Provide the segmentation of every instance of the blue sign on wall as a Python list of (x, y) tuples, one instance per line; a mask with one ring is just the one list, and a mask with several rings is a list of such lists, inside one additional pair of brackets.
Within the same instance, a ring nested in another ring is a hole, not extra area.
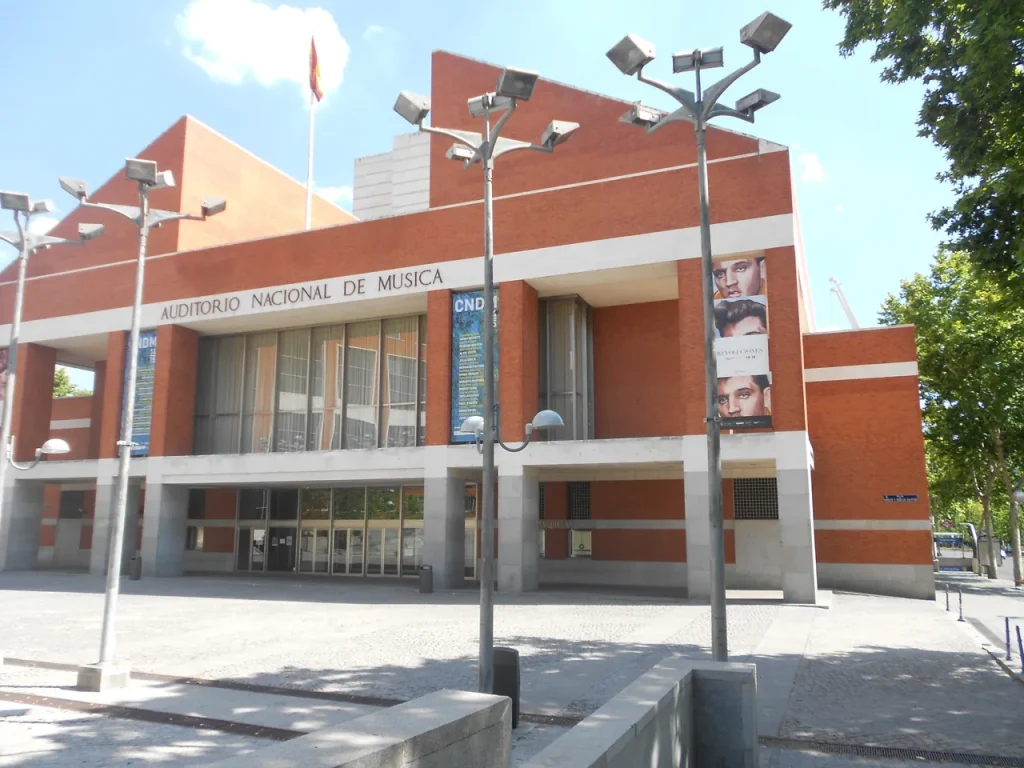
[[(484, 392), (484, 348), (483, 343), (484, 301), (482, 289), (477, 291), (455, 292), (452, 296), (452, 358), (451, 441), (455, 443), (473, 442), (475, 436), (459, 433), (459, 429), (463, 421), (470, 416), (483, 414)], [(495, 297), (494, 369), (496, 383), (498, 374), (497, 291)]]
[[(148, 456), (149, 451), (153, 401), (153, 391), (157, 345), (156, 330), (140, 332), (138, 342), (136, 386), (133, 416), (134, 420), (132, 442), (136, 445), (130, 454), (134, 457)], [(129, 362), (126, 358), (125, 364), (122, 406), (122, 414), (127, 393)]]

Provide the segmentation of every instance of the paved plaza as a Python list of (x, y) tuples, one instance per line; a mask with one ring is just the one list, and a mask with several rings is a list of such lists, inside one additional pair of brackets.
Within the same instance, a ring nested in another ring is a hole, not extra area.
[[(411, 584), (393, 582), (193, 577), (125, 582), (120, 607), (118, 654), (138, 673), (155, 673), (126, 691), (97, 696), (75, 693), (73, 665), (96, 661), (102, 610), (102, 580), (82, 574), (0, 573), (0, 646), (9, 663), (0, 668), (0, 766), (194, 765), (265, 746), (267, 738), (312, 730), (442, 688), (476, 689), (477, 594), (474, 590), (420, 595)], [(731, 659), (758, 664), (759, 721), (766, 765), (902, 766), (928, 763), (815, 753), (814, 743), (916, 749), (1024, 758), (1024, 685), (1012, 679), (981, 646), (981, 637), (968, 623), (958, 624), (939, 602), (825, 593), (828, 608), (787, 606), (765, 595), (744, 593), (728, 604)], [(514, 736), (514, 762), (521, 763), (669, 653), (709, 658), (709, 608), (683, 599), (618, 593), (548, 590), (519, 597), (499, 596), (495, 617), (496, 643), (520, 649), (524, 712), (531, 715)], [(173, 678), (236, 681), (259, 689), (217, 688)], [(320, 699), (285, 694), (280, 689), (320, 692)], [(43, 667), (25, 666), (28, 661), (53, 663)]]

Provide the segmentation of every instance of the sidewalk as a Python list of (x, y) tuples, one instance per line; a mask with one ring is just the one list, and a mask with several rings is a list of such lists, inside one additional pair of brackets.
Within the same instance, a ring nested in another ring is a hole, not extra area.
[[(967, 573), (963, 574), (944, 572), (936, 575), (936, 600), (941, 609), (945, 609), (945, 589), (948, 584), (950, 595), (950, 612), (956, 616), (959, 610), (959, 590), (963, 596), (963, 611), (965, 622), (980, 634), (1006, 664), (1017, 674), (1022, 673), (1021, 660), (1016, 639), (1016, 626), (1020, 626), (1024, 635), (1024, 590), (1015, 590), (1012, 580), (1003, 578), (991, 579)], [(1011, 659), (1006, 661), (1005, 619), (1010, 616), (1011, 648)], [(1000, 569), (1000, 576), (1004, 575), (1006, 568)]]

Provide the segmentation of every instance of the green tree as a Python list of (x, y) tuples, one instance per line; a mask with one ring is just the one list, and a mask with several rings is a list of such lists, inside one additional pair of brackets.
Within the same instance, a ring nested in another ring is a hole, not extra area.
[(91, 391), (75, 387), (71, 381), (66, 369), (58, 366), (55, 371), (53, 389), (53, 398), (60, 398), (91, 395)]
[[(994, 527), (997, 523), (995, 508), (1007, 504), (1015, 480), (1021, 478), (1024, 445), (1024, 308), (1010, 298), (1006, 288), (976, 267), (965, 253), (941, 250), (928, 276), (920, 274), (902, 283), (899, 295), (890, 295), (884, 303), (879, 318), (884, 325), (915, 324), (917, 331), (918, 360), (930, 486), (936, 501), (937, 517), (953, 519), (979, 502), (983, 513), (991, 513)], [(1020, 577), (1019, 532), (1015, 505), (1010, 504), (1008, 533), (1014, 542), (1015, 578)]]
[(956, 197), (954, 204), (932, 215), (932, 224), (948, 234), (951, 246), (968, 252), (974, 261), (1004, 279), (1024, 266), (1024, 0), (823, 0), (824, 8), (840, 11), (847, 23), (839, 52), (848, 57), (862, 42), (876, 46), (871, 60), (885, 64), (881, 79), (897, 84), (916, 79), (928, 88), (917, 120), (920, 135), (929, 138), (945, 152), (949, 169), (938, 177), (952, 184)]

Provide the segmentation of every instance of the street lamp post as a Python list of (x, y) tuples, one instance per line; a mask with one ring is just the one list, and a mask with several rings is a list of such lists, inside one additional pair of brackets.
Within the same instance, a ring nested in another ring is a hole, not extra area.
[(138, 347), (143, 294), (146, 248), (150, 229), (175, 220), (204, 220), (223, 211), (227, 203), (221, 199), (203, 199), (199, 216), (182, 212), (150, 209), (149, 194), (153, 190), (174, 186), (173, 174), (169, 171), (158, 171), (157, 162), (129, 157), (125, 165), (126, 178), (138, 184), (139, 207), (88, 201), (88, 188), (84, 181), (65, 177), (60, 178), (62, 188), (77, 199), (81, 206), (111, 211), (129, 220), (140, 229), (128, 356), (128, 371), (118, 448), (119, 460), (115, 506), (109, 542), (105, 599), (99, 663), (79, 668), (78, 688), (96, 691), (128, 684), (129, 671), (127, 665), (115, 664), (115, 624), (124, 542), (124, 528), (127, 511), (128, 477), (132, 446), (134, 407), (136, 387)]
[[(494, 161), (504, 154), (519, 150), (552, 152), (557, 145), (568, 139), (579, 126), (573, 122), (552, 121), (542, 134), (540, 144), (500, 137), (501, 131), (519, 103), (531, 97), (538, 78), (537, 73), (506, 67), (499, 77), (495, 91), (470, 99), (468, 105), (471, 116), (484, 118), (484, 134), (423, 125), (430, 110), (430, 98), (402, 91), (394, 106), (396, 112), (421, 131), (451, 138), (455, 143), (447, 152), (448, 158), (461, 161), (467, 169), (479, 161), (482, 165), (484, 180), (484, 315), (482, 338), (484, 350), (484, 401), (481, 427), (483, 460), (482, 507), (483, 560), (481, 582), (479, 661), (479, 691), (489, 694), (493, 688), (493, 628), (495, 473), (494, 447), (495, 443), (495, 387), (493, 347), (494, 335), (493, 224), (492, 182)], [(501, 115), (492, 126), (492, 113)]]
[[(0, 208), (13, 211), (16, 228), (15, 232), (0, 232), (0, 240), (18, 249), (18, 273), (3, 396), (2, 426), (0, 426), (0, 450), (13, 461), (13, 437), (10, 433), (16, 384), (18, 348), (24, 297), (24, 288), (28, 262), (33, 253), (58, 245), (81, 245), (103, 234), (103, 225), (91, 224), (79, 224), (79, 239), (75, 240), (30, 232), (31, 216), (55, 210), (50, 200), (32, 201), (27, 194), (0, 191)], [(7, 461), (0, 461), (0, 530), (2, 530), (3, 506), (5, 498)]]
[(760, 63), (761, 56), (774, 50), (791, 27), (789, 23), (767, 12), (740, 30), (740, 41), (754, 50), (753, 60), (707, 88), (702, 90), (701, 70), (724, 66), (724, 56), (722, 47), (679, 52), (673, 55), (673, 73), (695, 72), (695, 92), (644, 76), (642, 69), (656, 57), (654, 44), (633, 35), (627, 35), (606, 54), (622, 73), (661, 90), (673, 97), (681, 106), (668, 115), (638, 102), (621, 120), (645, 128), (649, 134), (674, 121), (685, 120), (693, 123), (696, 136), (702, 267), (705, 376), (705, 393), (709, 490), (710, 546), (710, 599), (712, 618), (712, 651), (714, 660), (725, 661), (728, 657), (725, 588), (724, 533), (722, 506), (722, 476), (720, 442), (721, 428), (717, 404), (717, 362), (714, 352), (714, 287), (705, 139), (707, 123), (715, 117), (734, 117), (753, 123), (756, 111), (778, 99), (779, 95), (760, 88), (737, 101), (734, 109), (717, 103), (731, 83)]

